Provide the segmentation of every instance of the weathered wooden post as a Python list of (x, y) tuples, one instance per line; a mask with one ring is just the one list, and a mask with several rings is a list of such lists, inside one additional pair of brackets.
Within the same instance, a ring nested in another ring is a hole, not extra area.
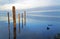
[(14, 32), (14, 39), (16, 39), (16, 17), (15, 6), (13, 6), (12, 9), (13, 16), (13, 20)]
[(26, 11), (24, 11), (24, 25), (26, 25)]
[(7, 13), (8, 17), (8, 26), (10, 26), (10, 23), (9, 12)]
[(10, 39), (10, 23), (9, 12), (7, 13), (8, 17), (8, 27), (9, 35), (9, 39)]
[(20, 27), (20, 14), (18, 14), (18, 19), (19, 25)]
[(16, 27), (16, 17), (15, 6), (12, 7), (13, 17), (13, 23), (15, 29)]
[(18, 16), (19, 28), (19, 33), (20, 31), (20, 14), (19, 12)]

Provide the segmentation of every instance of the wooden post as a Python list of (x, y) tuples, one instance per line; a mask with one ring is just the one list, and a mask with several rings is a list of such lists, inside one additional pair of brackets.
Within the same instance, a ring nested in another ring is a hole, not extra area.
[(14, 31), (14, 39), (16, 39), (16, 15), (15, 10), (15, 6), (13, 6), (12, 9), (13, 15), (13, 19)]
[(19, 25), (20, 27), (20, 14), (18, 14), (18, 19)]
[(15, 29), (16, 27), (16, 17), (15, 6), (12, 7), (13, 17), (13, 23)]
[(10, 24), (9, 12), (7, 13), (8, 17), (8, 27)]
[(7, 13), (8, 17), (8, 27), (9, 35), (9, 39), (10, 39), (10, 23), (9, 12)]
[(20, 14), (19, 12), (18, 16), (19, 28), (19, 34), (20, 32)]
[(23, 27), (23, 12), (22, 14), (22, 29)]
[(26, 11), (24, 11), (24, 25), (26, 25)]

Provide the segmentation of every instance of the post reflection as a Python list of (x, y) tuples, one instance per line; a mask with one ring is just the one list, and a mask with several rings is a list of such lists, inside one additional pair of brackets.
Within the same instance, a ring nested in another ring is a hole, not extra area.
[(19, 25), (18, 32), (19, 34), (20, 32), (20, 27)]
[(10, 23), (8, 26), (9, 38), (10, 39)]
[(14, 39), (16, 39), (16, 28), (14, 28)]

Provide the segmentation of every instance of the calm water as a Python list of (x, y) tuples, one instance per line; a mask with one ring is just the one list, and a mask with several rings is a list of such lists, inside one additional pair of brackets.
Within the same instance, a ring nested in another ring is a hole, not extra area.
[[(26, 25), (25, 26), (24, 24), (22, 28), (22, 21), (20, 23), (20, 27), (19, 29), (18, 18), (15, 19), (17, 20), (16, 23), (17, 21), (16, 26), (16, 39), (54, 39), (55, 35), (59, 33), (60, 33), (60, 12), (39, 12), (35, 13), (27, 13)], [(10, 39), (8, 38), (13, 39), (14, 37), (13, 27), (12, 16), (10, 16), (10, 32), (9, 32), (7, 19), (7, 15), (5, 13), (2, 17), (2, 14), (0, 14), (0, 39)], [(49, 29), (47, 29), (48, 26)]]

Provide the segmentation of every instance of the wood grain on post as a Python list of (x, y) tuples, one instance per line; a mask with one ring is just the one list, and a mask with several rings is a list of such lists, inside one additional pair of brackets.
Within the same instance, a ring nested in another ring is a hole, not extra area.
[(16, 15), (15, 6), (12, 7), (13, 19), (13, 23), (15, 29), (16, 27)]

